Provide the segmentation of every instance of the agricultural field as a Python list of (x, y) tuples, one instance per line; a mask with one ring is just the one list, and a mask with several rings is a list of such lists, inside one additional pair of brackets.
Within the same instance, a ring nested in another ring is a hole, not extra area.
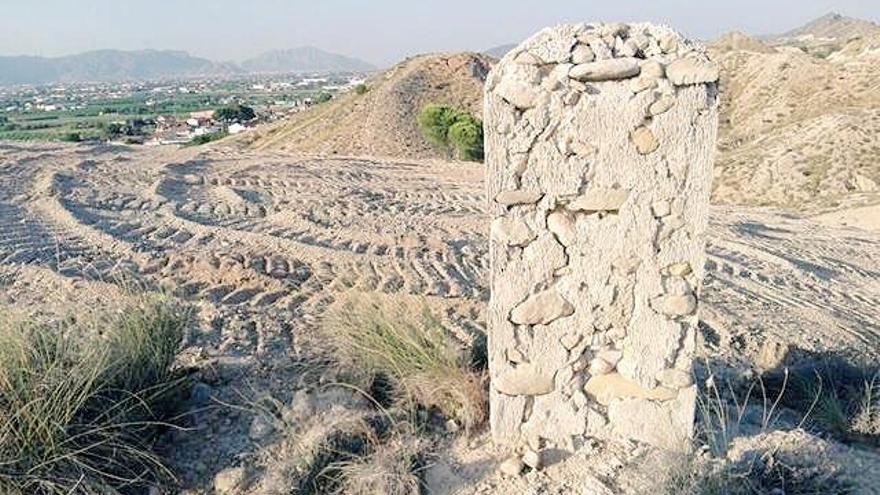
[(255, 109), (261, 121), (277, 120), (315, 101), (337, 92), (359, 76), (352, 73), (311, 78), (300, 76), (258, 76), (236, 79), (213, 79), (112, 84), (63, 84), (41, 87), (20, 87), (0, 88), (0, 140), (35, 141), (75, 141), (112, 139), (122, 136), (150, 136), (156, 127), (156, 119), (161, 116), (186, 120), (193, 112), (213, 111), (234, 104), (246, 105)]

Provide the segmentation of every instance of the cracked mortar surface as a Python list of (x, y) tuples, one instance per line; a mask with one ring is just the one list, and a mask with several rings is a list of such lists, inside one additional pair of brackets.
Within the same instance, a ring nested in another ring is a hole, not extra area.
[(491, 290), (488, 319), (491, 390), (491, 424), (494, 440), (513, 449), (575, 448), (587, 436), (620, 436), (668, 448), (681, 448), (692, 435), (696, 390), (690, 377), (705, 252), (705, 240), (717, 119), (717, 70), (702, 48), (662, 25), (616, 24), (570, 24), (541, 31), (504, 57), (487, 79), (485, 102), (487, 188), (493, 222), (490, 236)]

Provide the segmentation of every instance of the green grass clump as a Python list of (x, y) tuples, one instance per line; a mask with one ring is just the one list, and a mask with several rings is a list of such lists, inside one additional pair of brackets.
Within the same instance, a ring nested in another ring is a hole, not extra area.
[(484, 373), (472, 369), (469, 359), (423, 300), (412, 298), (387, 298), (379, 296), (358, 295), (350, 297), (333, 308), (324, 321), (323, 332), (330, 342), (337, 361), (348, 371), (364, 377), (383, 377), (390, 382), (398, 403), (438, 410), (446, 416), (458, 420), (467, 430), (483, 422), (487, 411)]
[(172, 369), (189, 317), (189, 312), (160, 299), (139, 298), (134, 302), (88, 319), (70, 317), (51, 323), (23, 321), (6, 313), (0, 315), (0, 493), (19, 495), (90, 495), (144, 485), (169, 477), (170, 473), (151, 447), (156, 434), (174, 411), (182, 381)]

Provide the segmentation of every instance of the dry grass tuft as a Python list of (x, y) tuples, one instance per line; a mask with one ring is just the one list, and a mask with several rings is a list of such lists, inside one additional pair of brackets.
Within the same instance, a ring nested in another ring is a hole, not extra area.
[(484, 373), (471, 368), (467, 354), (462, 350), (423, 300), (403, 297), (389, 298), (376, 295), (356, 295), (334, 305), (323, 323), (323, 333), (330, 343), (336, 359), (342, 368), (368, 380), (378, 376), (388, 379), (393, 388), (397, 401), (407, 406), (420, 406), (430, 409), (435, 408), (448, 417), (455, 418), (468, 431), (483, 422), (487, 413), (487, 400)]
[(182, 383), (172, 368), (189, 316), (189, 312), (161, 299), (145, 297), (86, 319), (69, 317), (50, 323), (26, 321), (6, 313), (0, 314), (0, 492), (12, 494), (64, 495), (105, 493), (117, 489), (143, 485), (172, 475), (150, 448), (157, 429), (163, 425), (174, 405), (178, 386)]
[(425, 440), (410, 432), (396, 432), (382, 442), (370, 444), (366, 453), (350, 462), (337, 463), (328, 467), (338, 482), (338, 488), (335, 493), (342, 495), (420, 495), (423, 485), (419, 472), (422, 468)]

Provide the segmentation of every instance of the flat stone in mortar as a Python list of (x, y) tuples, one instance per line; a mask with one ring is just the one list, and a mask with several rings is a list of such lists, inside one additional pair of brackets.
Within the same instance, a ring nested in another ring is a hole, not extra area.
[(639, 75), (640, 67), (637, 59), (633, 58), (624, 58), (622, 59), (613, 59), (603, 60), (581, 64), (573, 66), (569, 72), (569, 76), (574, 79), (584, 82), (594, 82), (625, 79)]
[(572, 315), (575, 308), (556, 291), (552, 289), (531, 296), (525, 301), (512, 310), (510, 318), (513, 323), (523, 325), (548, 324), (560, 318)]
[(536, 365), (525, 363), (502, 373), (493, 380), (493, 385), (496, 390), (506, 395), (515, 396), (538, 396), (547, 394), (553, 391), (554, 388), (553, 377), (545, 375)]

